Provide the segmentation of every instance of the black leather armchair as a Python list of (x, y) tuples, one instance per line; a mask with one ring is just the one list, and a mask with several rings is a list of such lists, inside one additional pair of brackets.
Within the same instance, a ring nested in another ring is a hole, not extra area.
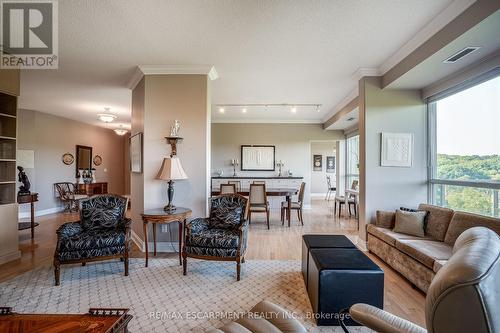
[(84, 267), (86, 262), (118, 258), (124, 261), (125, 276), (128, 276), (130, 237), (130, 230), (131, 220), (125, 217), (127, 207), (128, 199), (123, 197), (112, 195), (98, 195), (81, 201), (80, 221), (76, 222), (71, 222), (61, 225), (57, 231), (57, 244), (54, 256), (55, 285), (60, 285), (60, 264), (68, 264), (81, 263)]
[(240, 263), (244, 263), (244, 257), (247, 249), (248, 233), (248, 223), (247, 219), (248, 211), (248, 199), (238, 194), (227, 194), (212, 198), (209, 218), (198, 218), (185, 223), (184, 230), (184, 244), (182, 253), (183, 259), (183, 274), (186, 275), (187, 267), (187, 257), (209, 260), (228, 261), (236, 261), (237, 265), (237, 281), (240, 281)]

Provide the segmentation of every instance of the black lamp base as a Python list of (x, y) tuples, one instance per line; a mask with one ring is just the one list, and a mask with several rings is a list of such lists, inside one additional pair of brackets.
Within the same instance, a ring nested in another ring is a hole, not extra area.
[(169, 212), (171, 212), (175, 210), (177, 208), (172, 204), (174, 193), (174, 185), (173, 187), (174, 182), (171, 180), (167, 183), (169, 184), (167, 192), (168, 200), (168, 204), (164, 207), (164, 211)]

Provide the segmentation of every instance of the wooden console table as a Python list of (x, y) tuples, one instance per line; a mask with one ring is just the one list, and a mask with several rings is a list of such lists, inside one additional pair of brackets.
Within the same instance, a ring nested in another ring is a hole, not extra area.
[(94, 182), (96, 183), (80, 184), (76, 184), (76, 185), (78, 189), (78, 193), (83, 194), (84, 194), (90, 197), (90, 196), (100, 194), (107, 194), (108, 192), (108, 183), (106, 182)]
[(128, 332), (127, 327), (133, 316), (128, 314), (128, 309), (98, 308), (91, 308), (87, 314), (20, 314), (12, 312), (10, 307), (0, 307), (0, 332), (18, 333), (41, 332), (81, 332), (104, 333), (110, 332), (117, 333), (124, 333)]
[(146, 211), (142, 214), (145, 248), (145, 267), (148, 267), (148, 223), (152, 223), (153, 225), (154, 256), (156, 256), (156, 224), (166, 224), (174, 222), (178, 222), (179, 232), (179, 257), (180, 265), (182, 265), (182, 234), (183, 224), (187, 218), (191, 216), (192, 212), (189, 208), (177, 207), (174, 211), (168, 212), (161, 208)]
[(38, 201), (38, 193), (32, 192), (31, 194), (25, 195), (19, 195), (17, 196), (17, 200), (18, 204), (30, 203), (31, 207), (31, 212), (30, 210), (31, 217), (31, 221), (29, 222), (19, 222), (18, 226), (18, 230), (24, 230), (30, 228), (31, 228), (31, 238), (34, 239), (34, 228), (40, 224), (36, 223), (35, 222), (34, 217), (35, 219), (34, 203)]

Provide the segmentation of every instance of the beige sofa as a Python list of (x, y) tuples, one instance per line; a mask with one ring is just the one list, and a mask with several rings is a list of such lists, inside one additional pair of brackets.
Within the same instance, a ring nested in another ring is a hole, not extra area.
[(368, 249), (405, 277), (422, 291), (427, 292), (430, 284), (435, 275), (451, 256), (453, 245), (460, 234), (471, 227), (482, 226), (493, 230), (500, 235), (500, 219), (474, 214), (456, 211), (446, 208), (425, 204), (421, 204), (418, 209), (429, 211), (424, 238), (393, 232), (395, 212), (377, 211), (376, 223), (367, 225), (368, 241)]

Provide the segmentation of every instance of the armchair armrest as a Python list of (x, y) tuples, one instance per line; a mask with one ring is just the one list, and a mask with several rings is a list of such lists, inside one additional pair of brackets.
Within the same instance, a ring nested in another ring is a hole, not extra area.
[(56, 232), (58, 236), (58, 238), (69, 238), (74, 236), (82, 232), (83, 229), (80, 222), (76, 222), (71, 222), (65, 223), (58, 228)]
[(351, 318), (369, 328), (378, 332), (393, 333), (427, 333), (427, 330), (411, 322), (396, 316), (390, 313), (367, 304), (355, 304), (349, 310)]
[(208, 219), (206, 218), (196, 218), (190, 221), (186, 221), (185, 225), (185, 229), (187, 234), (194, 233), (192, 234), (198, 233), (209, 228)]

